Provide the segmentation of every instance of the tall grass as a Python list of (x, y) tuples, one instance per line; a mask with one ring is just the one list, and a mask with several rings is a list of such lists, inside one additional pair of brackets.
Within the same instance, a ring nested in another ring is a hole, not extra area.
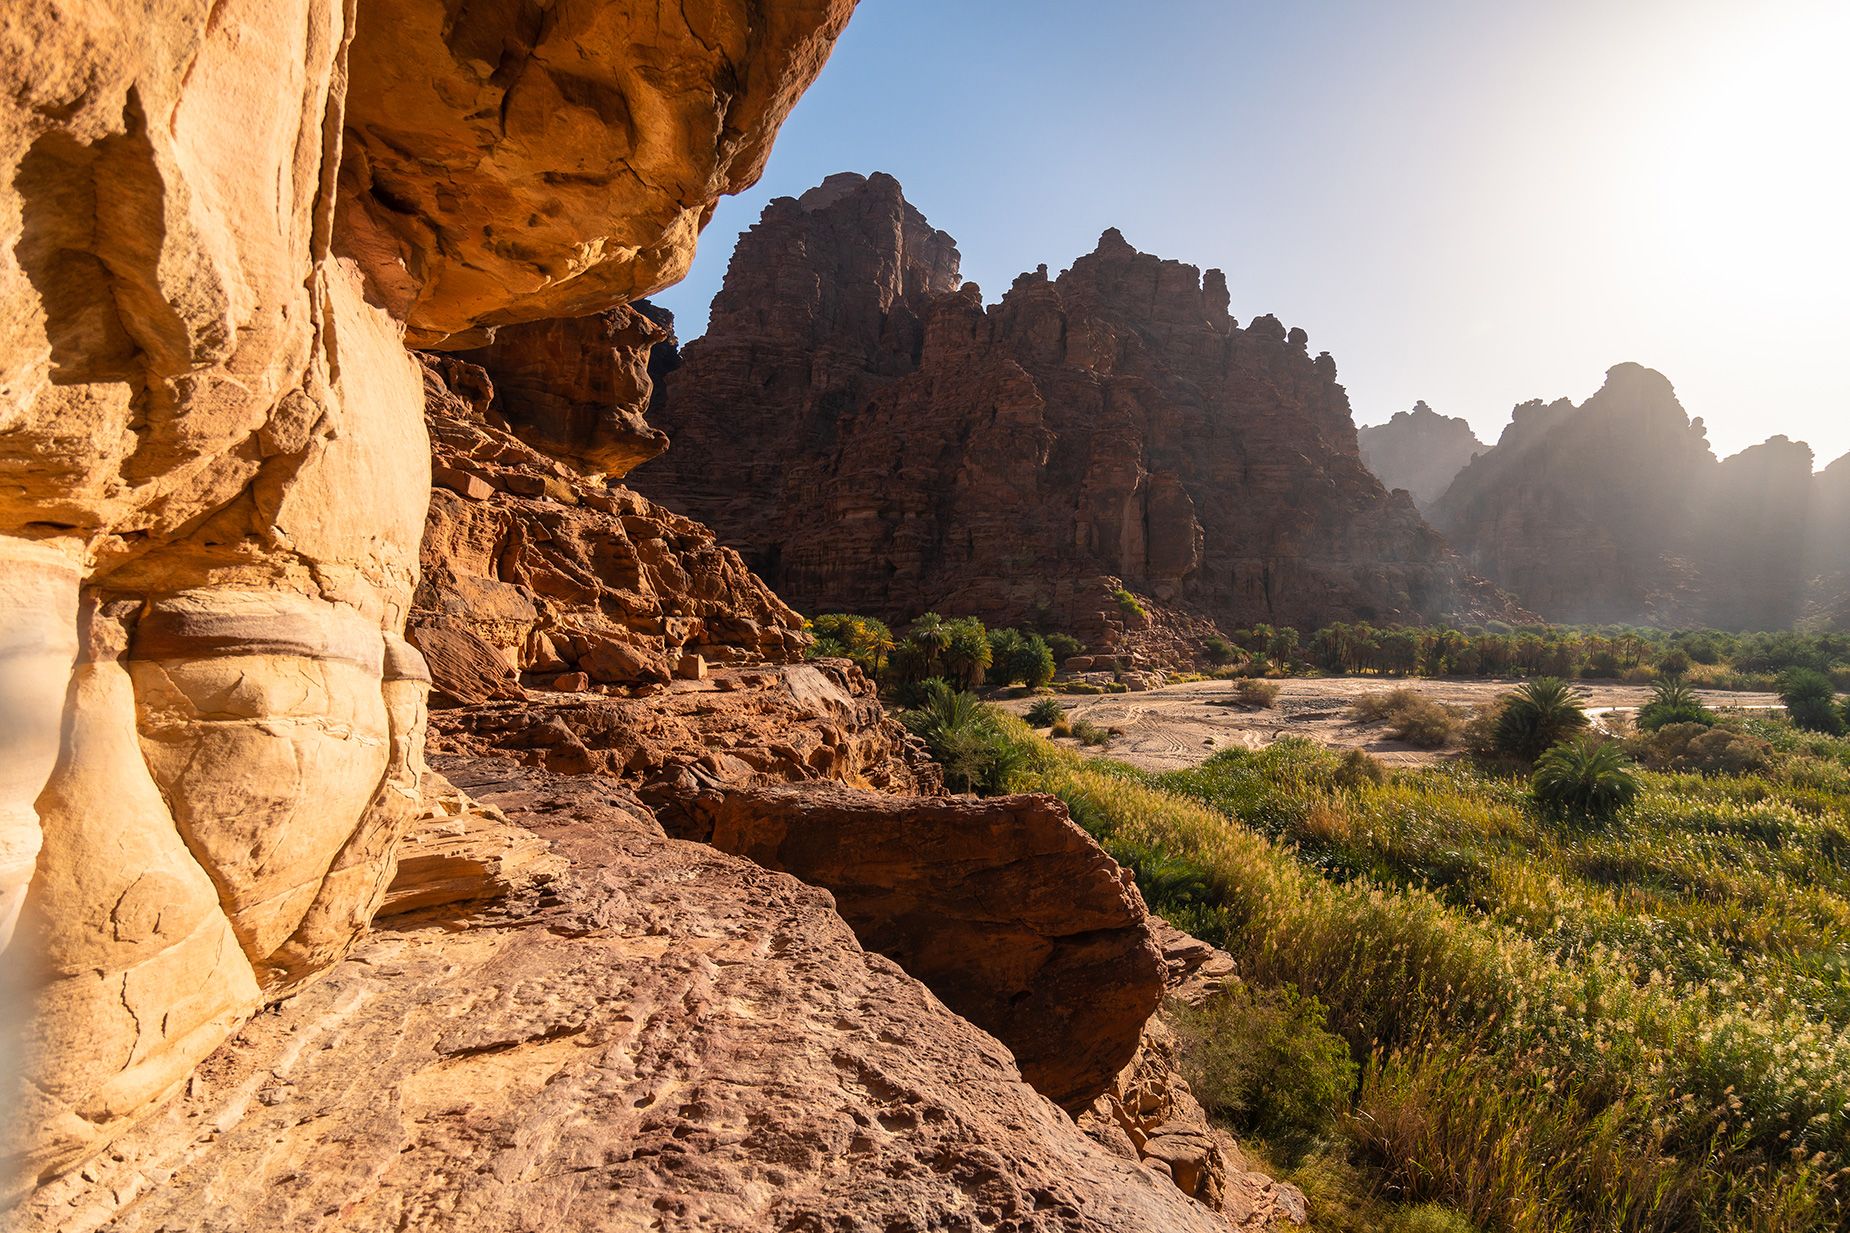
[(1850, 847), (1844, 831), (1849, 794), (1829, 764), (1731, 780), (1643, 773), (1641, 798), (1621, 827), (1596, 833), (1534, 812), (1520, 784), (1459, 766), (1399, 774), (1381, 784), (1346, 772), (1342, 759), (1301, 741), (1221, 754), (1192, 770), (1154, 777), (1053, 747), (1013, 720), (1005, 730), (1023, 752), (1011, 786), (1054, 791), (1123, 864), (1161, 874), (1147, 885), (1155, 908), (1235, 955), (1243, 979), (1258, 988), (1292, 986), (1317, 999), (1363, 1069), (1346, 1125), (1349, 1149), (1379, 1192), (1407, 1202), (1441, 1200), (1491, 1229), (1539, 1233), (1839, 1229), (1850, 1219), (1850, 1033)]

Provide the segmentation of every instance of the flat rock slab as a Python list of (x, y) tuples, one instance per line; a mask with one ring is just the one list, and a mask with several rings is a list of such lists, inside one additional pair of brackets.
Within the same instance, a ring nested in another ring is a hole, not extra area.
[(823, 892), (699, 844), (668, 840), (623, 788), (597, 780), (559, 778), (503, 762), (446, 760), (441, 767), (460, 788), (549, 840), (571, 867), (540, 891), (469, 918), (435, 912), (397, 917), (311, 988), (254, 1021), (204, 1064), (188, 1091), (83, 1169), (42, 1188), (18, 1214), (20, 1230), (202, 1230), (498, 1231), (671, 1229), (806, 1230), (1225, 1230), (1224, 1222), (1145, 1168), (1107, 1153), (1022, 1080), (1004, 1047), (951, 1012), (889, 960), (862, 950)]

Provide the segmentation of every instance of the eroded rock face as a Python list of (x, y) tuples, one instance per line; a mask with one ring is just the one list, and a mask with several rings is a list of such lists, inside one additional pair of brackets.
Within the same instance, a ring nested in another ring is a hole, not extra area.
[(981, 799), (879, 795), (834, 786), (734, 790), (698, 813), (696, 838), (831, 891), (839, 912), (864, 945), (885, 955), (930, 987), (948, 1006), (1009, 1045), (1028, 1083), (1075, 1114), (1097, 1098), (1136, 1050), (1141, 1031), (1163, 995), (1164, 970), (1143, 903), (1130, 877), (1077, 826), (1057, 797), (1029, 795)]
[[(1312, 356), (1304, 336), (1265, 316), (1239, 329), (1222, 275), (1136, 252), (1115, 230), (1055, 280), (1043, 269), (1019, 277), (999, 304), (985, 309), (977, 287), (958, 284), (954, 248), (907, 204), (891, 177), (833, 177), (804, 198), (774, 201), (737, 249), (706, 335), (681, 349), (681, 365), (659, 385), (651, 415), (675, 445), (630, 477), (640, 490), (709, 524), (785, 597), (804, 611), (852, 610), (903, 621), (929, 609), (1068, 630), (1106, 650), (1127, 632), (1113, 584), (1230, 626), (1262, 622), (1309, 625), (1336, 618), (1418, 619), (1446, 613), (1508, 612), (1506, 601), (1468, 575), (1406, 498), (1389, 495), (1361, 463), (1347, 400), (1328, 356)], [(711, 475), (742, 477), (722, 489)]]
[(425, 361), (425, 408), (435, 459), (435, 484), (422, 546), (423, 576), (415, 596), (410, 635), (429, 655), (438, 689), (448, 700), (466, 703), (525, 697), (523, 684), (540, 688), (582, 672), (585, 687), (660, 684), (699, 664), (785, 662), (799, 657), (810, 640), (799, 618), (704, 527), (621, 488), (596, 481), (514, 437), (499, 410), (506, 402), (480, 369), (451, 357)]
[[(1089, 1142), (1068, 1117), (1023, 1082), (1006, 1048), (953, 1013), (892, 962), (859, 946), (822, 891), (705, 846), (666, 839), (619, 787), (496, 765), (443, 762), (457, 786), (548, 840), (570, 866), (538, 896), (512, 902), (460, 931), (446, 918), (399, 916), (314, 987), (250, 1025), (203, 1069), (188, 1093), (118, 1143), (111, 1158), (42, 1189), (20, 1214), (21, 1230), (242, 1231), (255, 1227), (370, 1233), (387, 1229), (763, 1229), (992, 1227), (1042, 1231), (1225, 1231), (1227, 1222), (1142, 1166)], [(356, 1083), (352, 1057), (367, 1058), (365, 1081)]]
[(1385, 424), (1365, 426), (1358, 430), (1358, 443), (1365, 463), (1388, 489), (1406, 489), (1422, 512), (1428, 511), (1468, 463), (1486, 448), (1463, 418), (1440, 416), (1421, 400), (1410, 411), (1397, 413)]
[(25, 893), (17, 946), (42, 972), (22, 1039), (26, 1086), (8, 1126), (8, 1177), (17, 1181), (68, 1165), (177, 1083), (255, 1004), (337, 958), (364, 925), (389, 873), (391, 849), (417, 793), (424, 687), (417, 655), (398, 638), (413, 584), (429, 471), (414, 372), (393, 324), (327, 250), (336, 145), (325, 121), (337, 113), (347, 13), (319, 0), (232, 0), (135, 14), (25, 2), (0, 16), (0, 59), (11, 77), (0, 108), (0, 538), (9, 740), (21, 738), (0, 785), (5, 921)]
[(570, 460), (585, 470), (617, 478), (666, 449), (667, 436), (644, 419), (652, 390), (649, 357), (656, 346), (669, 343), (672, 333), (635, 307), (626, 305), (581, 317), (556, 319), (499, 328), (490, 347), (460, 353), (459, 358), (481, 365), (493, 380), (497, 410), (521, 438), (551, 456)]
[(1804, 590), (1803, 546), (1806, 542), (1812, 459), (1809, 447), (1779, 437), (1720, 463), (1710, 450), (1701, 420), (1690, 420), (1664, 376), (1633, 363), (1612, 368), (1601, 391), (1578, 406), (1564, 400), (1520, 405), (1497, 445), (1468, 465), (1433, 509), (1434, 521), (1475, 566), (1548, 620), (1585, 623), (1626, 623), (1768, 629), (1788, 627), (1798, 615)]
[(352, 54), (339, 208), (342, 252), (355, 258), (414, 346), (475, 345), (488, 339), (483, 327), (599, 312), (675, 283), (684, 275), (714, 200), (756, 182), (783, 117), (815, 76), (853, 10), (853, 0), (784, 0), (771, 5), (709, 0), (667, 6), (614, 0), (532, 0), (460, 5), (429, 0), (364, 0)]
[[(464, 7), (380, 0), (337, 0), (222, 0), (151, 7), (20, 0), (0, 14), (0, 690), (8, 745), (0, 780), (0, 928), (42, 971), (20, 1047), (27, 1083), (6, 1128), (9, 1186), (69, 1166), (167, 1093), (262, 1000), (297, 987), (352, 946), (386, 889), (399, 832), (416, 813), (426, 681), (420, 655), (399, 636), (411, 604), (431, 479), (418, 370), (402, 346), (406, 319), (423, 339), (582, 306), (597, 310), (679, 271), (713, 197), (752, 178), (779, 120), (819, 65), (852, 4), (690, 3), (671, 12), (618, 0)], [(616, 158), (663, 187), (618, 191), (594, 182)]]

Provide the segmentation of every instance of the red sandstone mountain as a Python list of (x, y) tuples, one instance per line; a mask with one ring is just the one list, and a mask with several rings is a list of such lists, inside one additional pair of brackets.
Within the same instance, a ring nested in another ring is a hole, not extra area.
[(1578, 407), (1567, 400), (1521, 404), (1497, 445), (1471, 462), (1432, 509), (1433, 520), (1478, 569), (1544, 617), (1561, 622), (1617, 622), (1769, 629), (1787, 627), (1798, 617), (1804, 592), (1812, 460), (1810, 448), (1780, 436), (1720, 462), (1710, 450), (1701, 419), (1690, 420), (1666, 377), (1635, 363), (1610, 369), (1603, 389)]
[(1387, 488), (1407, 490), (1423, 513), (1428, 511), (1472, 458), (1487, 448), (1463, 418), (1441, 416), (1421, 400), (1409, 411), (1396, 413), (1387, 423), (1360, 427), (1357, 438), (1365, 463)]
[(906, 201), (891, 176), (836, 175), (800, 199), (773, 200), (735, 252), (707, 334), (689, 345), (658, 387), (649, 420), (667, 432), (673, 448), (629, 477), (638, 490), (711, 526), (799, 610), (856, 610), (898, 620), (932, 609), (1062, 629), (1111, 644), (1142, 620), (1111, 597), (1119, 583), (1153, 601), (1230, 627), (1260, 622), (1309, 626), (1336, 619), (1399, 621), (1508, 613), (1508, 600), (1469, 574), (1404, 495), (1389, 494), (1362, 463), (1347, 399), (1330, 356), (1310, 354), (1306, 335), (1264, 315), (1241, 329), (1231, 316), (1224, 275), (1137, 252), (1115, 229), (1056, 279), (1043, 268), (1019, 277), (998, 304), (985, 307), (978, 287), (959, 283), (956, 248)]

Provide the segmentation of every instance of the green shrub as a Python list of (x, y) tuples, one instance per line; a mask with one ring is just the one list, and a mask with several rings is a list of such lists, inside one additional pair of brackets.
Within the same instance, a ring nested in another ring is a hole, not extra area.
[(1063, 718), (1066, 713), (1065, 707), (1055, 698), (1048, 697), (1039, 699), (1027, 709), (1026, 718), (1030, 725), (1038, 728), (1051, 727)]
[(1702, 704), (1693, 688), (1679, 677), (1657, 682), (1653, 689), (1653, 697), (1638, 713), (1636, 723), (1641, 730), (1654, 731), (1669, 724), (1694, 724), (1709, 726), (1716, 722), (1717, 716)]
[(1586, 728), (1589, 724), (1582, 697), (1559, 678), (1543, 677), (1526, 683), (1502, 699), (1496, 722), (1494, 745), (1499, 752), (1530, 762), (1554, 745)]
[(1203, 653), (1210, 662), (1217, 665), (1222, 665), (1232, 662), (1238, 652), (1230, 641), (1218, 635), (1212, 635), (1203, 640), (1202, 647)]
[(1564, 742), (1547, 749), (1538, 760), (1531, 784), (1531, 792), (1540, 805), (1561, 817), (1608, 820), (1635, 802), (1642, 788), (1618, 743), (1590, 736), (1578, 740)]
[(1673, 722), (1643, 733), (1627, 743), (1633, 756), (1647, 768), (1660, 771), (1739, 775), (1765, 771), (1772, 765), (1774, 751), (1770, 743), (1746, 733), (1699, 723)]
[(1281, 689), (1278, 683), (1264, 679), (1247, 677), (1239, 679), (1235, 682), (1231, 691), (1236, 702), (1241, 705), (1258, 709), (1269, 708), (1275, 703)]
[(1845, 719), (1838, 709), (1834, 688), (1828, 676), (1811, 668), (1796, 667), (1787, 670), (1778, 677), (1777, 691), (1793, 723), (1800, 728), (1832, 735), (1841, 735), (1845, 729)]
[(1068, 634), (1056, 632), (1047, 635), (1045, 640), (1057, 663), (1062, 663), (1067, 659), (1084, 652), (1084, 646), (1079, 640)]
[(1070, 720), (1069, 731), (1071, 736), (1087, 746), (1101, 746), (1109, 743), (1113, 735), (1112, 731), (1083, 718)]
[(1379, 785), (1387, 781), (1386, 767), (1377, 759), (1361, 749), (1351, 748), (1344, 751), (1334, 775), (1334, 780), (1338, 787), (1352, 789), (1367, 785)]
[(1675, 679), (1685, 676), (1691, 669), (1693, 661), (1689, 652), (1681, 647), (1673, 647), (1660, 655), (1657, 661), (1657, 671), (1665, 677)]
[(1117, 587), (1112, 590), (1111, 595), (1124, 613), (1140, 620), (1147, 618), (1147, 611), (1135, 595), (1123, 587)]
[(1051, 681), (1055, 671), (1054, 655), (1047, 642), (1035, 634), (1026, 634), (1014, 629), (1005, 628), (990, 631), (988, 635), (991, 657), (986, 679), (991, 685), (1004, 686), (1017, 683), (1037, 689)]
[(1347, 1109), (1358, 1075), (1346, 1043), (1327, 1029), (1323, 1004), (1287, 985), (1261, 990), (1240, 985), (1195, 1008), (1177, 1005), (1174, 1009), (1184, 1072), (1196, 1097), (1210, 1113), (1259, 1138), (1288, 1163), (1301, 1159), (1324, 1140), (1339, 1116)]
[(877, 678), (887, 665), (888, 658), (895, 645), (891, 632), (883, 622), (871, 617), (846, 613), (821, 614), (806, 623), (817, 640), (810, 652), (810, 658), (838, 657), (849, 658), (869, 676)]
[(921, 706), (901, 713), (900, 718), (907, 728), (925, 741), (944, 772), (946, 786), (952, 790), (990, 794), (1006, 791), (1008, 778), (1020, 763), (1021, 753), (998, 724), (995, 711), (967, 692), (959, 691), (939, 679), (924, 683)]
[(1458, 734), (1461, 722), (1452, 711), (1408, 686), (1364, 695), (1351, 708), (1352, 715), (1366, 722), (1386, 722), (1393, 738), (1425, 749), (1437, 749), (1448, 745)]

